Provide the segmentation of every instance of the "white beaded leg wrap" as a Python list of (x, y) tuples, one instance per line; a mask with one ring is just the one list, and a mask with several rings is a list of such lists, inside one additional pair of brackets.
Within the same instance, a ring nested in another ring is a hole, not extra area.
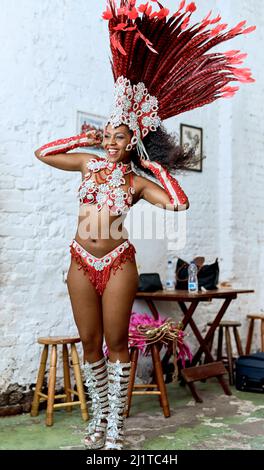
[(85, 445), (92, 449), (100, 448), (104, 446), (105, 440), (105, 434), (109, 409), (108, 404), (108, 379), (107, 368), (105, 358), (93, 363), (86, 362), (83, 366), (83, 370), (86, 381), (85, 384), (92, 402), (91, 404), (92, 418), (87, 427), (85, 435)]
[(131, 363), (121, 363), (119, 360), (113, 363), (109, 361), (108, 366), (109, 394), (108, 392), (109, 408), (106, 443), (105, 449), (113, 449), (120, 450), (123, 448), (124, 432), (124, 422), (125, 418), (124, 414), (126, 409), (127, 399), (127, 393), (130, 373)]

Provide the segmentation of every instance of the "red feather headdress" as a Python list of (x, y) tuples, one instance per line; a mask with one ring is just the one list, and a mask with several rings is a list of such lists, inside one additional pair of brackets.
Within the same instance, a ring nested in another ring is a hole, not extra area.
[(197, 6), (192, 2), (186, 5), (186, 0), (181, 1), (178, 10), (169, 17), (169, 10), (156, 0), (152, 0), (160, 9), (154, 12), (150, 2), (136, 6), (136, 0), (121, 0), (118, 8), (115, 0), (108, 0), (107, 8), (102, 17), (109, 21), (110, 43), (112, 55), (111, 64), (115, 82), (115, 102), (110, 120), (114, 127), (122, 123), (127, 124), (134, 134), (131, 145), (137, 145), (141, 155), (147, 157), (142, 140), (150, 130), (156, 130), (162, 120), (210, 103), (219, 98), (232, 97), (240, 87), (230, 86), (230, 82), (250, 83), (256, 81), (252, 78), (250, 69), (237, 67), (242, 64), (247, 55), (237, 50), (230, 50), (226, 52), (209, 52), (216, 46), (239, 35), (249, 33), (255, 30), (256, 26), (246, 27), (246, 21), (242, 21), (229, 30), (227, 23), (221, 23), (221, 16), (211, 18), (211, 12), (198, 23), (190, 25), (191, 17)]

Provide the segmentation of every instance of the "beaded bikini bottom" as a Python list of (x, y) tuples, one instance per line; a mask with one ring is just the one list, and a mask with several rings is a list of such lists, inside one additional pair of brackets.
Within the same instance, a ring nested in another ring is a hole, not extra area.
[(70, 245), (71, 256), (75, 259), (79, 266), (79, 269), (83, 269), (84, 274), (88, 274), (90, 280), (99, 294), (102, 295), (112, 271), (114, 275), (118, 269), (123, 269), (122, 264), (128, 259), (134, 262), (136, 250), (133, 244), (128, 240), (125, 241), (117, 247), (102, 257), (98, 258), (88, 252), (74, 239), (73, 240)]

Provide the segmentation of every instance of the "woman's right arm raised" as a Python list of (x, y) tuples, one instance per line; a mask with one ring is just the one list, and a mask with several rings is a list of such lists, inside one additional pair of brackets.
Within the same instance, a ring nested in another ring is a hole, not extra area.
[(63, 170), (74, 171), (81, 171), (82, 169), (84, 159), (87, 159), (88, 153), (70, 153), (66, 155), (67, 152), (75, 148), (84, 147), (88, 147), (98, 145), (101, 143), (102, 137), (100, 132), (93, 131), (89, 131), (86, 133), (81, 134), (69, 138), (57, 140), (44, 145), (35, 151), (35, 156), (40, 160), (49, 165)]

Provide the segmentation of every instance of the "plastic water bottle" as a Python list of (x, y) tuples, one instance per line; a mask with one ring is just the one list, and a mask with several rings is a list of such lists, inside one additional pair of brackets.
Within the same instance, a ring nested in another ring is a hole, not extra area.
[(174, 290), (175, 288), (175, 275), (174, 271), (173, 260), (169, 257), (167, 261), (166, 278), (165, 290)]
[(191, 294), (192, 293), (198, 292), (198, 285), (197, 268), (196, 264), (192, 261), (189, 266), (188, 269), (188, 290)]

